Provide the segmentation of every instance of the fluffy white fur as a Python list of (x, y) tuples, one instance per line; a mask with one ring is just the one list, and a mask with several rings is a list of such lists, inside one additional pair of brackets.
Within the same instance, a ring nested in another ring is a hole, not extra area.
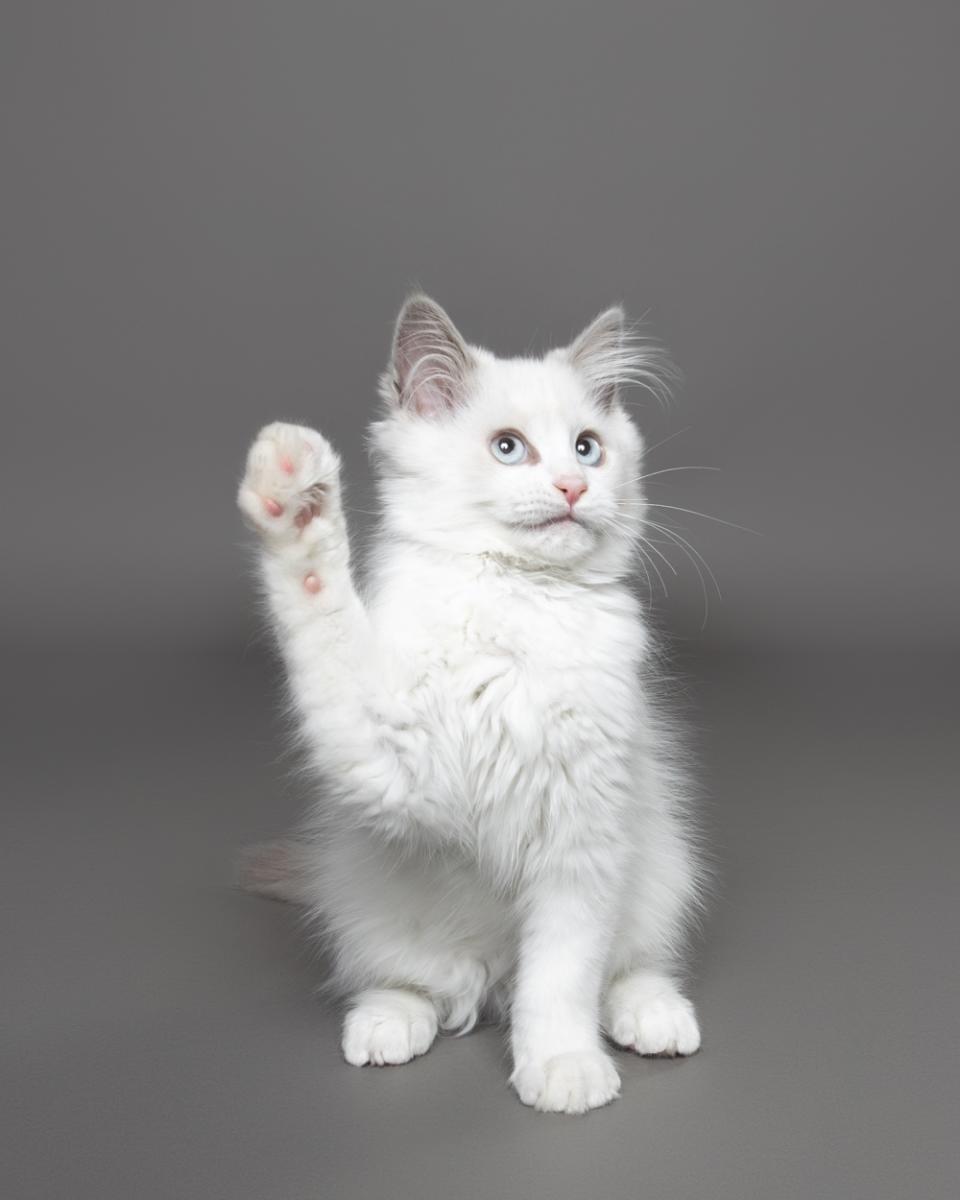
[[(484, 1011), (510, 1017), (514, 1088), (523, 1102), (548, 1111), (581, 1112), (614, 1100), (621, 1084), (602, 1035), (641, 1054), (691, 1054), (701, 1041), (693, 1009), (674, 979), (698, 880), (675, 750), (643, 684), (651, 651), (640, 605), (628, 584), (645, 512), (640, 484), (641, 437), (619, 400), (625, 382), (662, 389), (663, 363), (651, 347), (629, 340), (619, 308), (603, 313), (571, 346), (535, 359), (502, 360), (465, 342), (442, 309), (424, 296), (413, 296), (400, 313), (390, 364), (380, 386), (386, 410), (371, 430), (384, 513), (362, 598), (352, 580), (336, 453), (318, 432), (280, 423), (262, 430), (250, 452), (238, 503), (262, 539), (262, 578), (310, 758), (324, 784), (301, 832), (248, 858), (246, 881), (262, 892), (305, 903), (329, 941), (336, 990), (348, 1000), (342, 1051), (350, 1064), (402, 1063), (428, 1050), (439, 1028), (466, 1032)], [(528, 446), (526, 460), (507, 466), (493, 455), (490, 441), (505, 430)], [(604, 447), (601, 462), (586, 466), (576, 444), (589, 431)], [(587, 488), (570, 509), (570, 481)]]

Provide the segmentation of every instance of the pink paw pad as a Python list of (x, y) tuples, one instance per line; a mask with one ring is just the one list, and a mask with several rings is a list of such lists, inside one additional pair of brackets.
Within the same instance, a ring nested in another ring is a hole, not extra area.
[(295, 470), (295, 465), (293, 461), (289, 456), (284, 455), (280, 457), (279, 462), (280, 469), (287, 475), (292, 475)]
[(304, 588), (312, 594), (316, 594), (320, 592), (323, 585), (317, 574), (311, 573), (304, 578)]
[(263, 500), (264, 507), (270, 516), (279, 517), (283, 512), (283, 506), (275, 499), (271, 497), (265, 497)]

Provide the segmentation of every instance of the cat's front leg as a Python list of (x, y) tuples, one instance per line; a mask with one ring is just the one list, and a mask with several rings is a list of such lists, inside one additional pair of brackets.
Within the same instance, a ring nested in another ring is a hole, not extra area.
[(417, 815), (419, 747), (405, 743), (403, 722), (392, 720), (389, 698), (383, 694), (376, 646), (363, 605), (354, 588), (349, 569), (349, 541), (340, 499), (339, 457), (322, 435), (304, 426), (276, 423), (264, 427), (251, 446), (237, 504), (261, 538), (260, 566), (265, 592), (312, 758), (343, 803), (388, 834), (403, 836)]
[(596, 880), (580, 878), (537, 882), (525, 898), (520, 951), (511, 1017), (511, 1037), (514, 1066), (511, 1081), (522, 1102), (543, 1111), (581, 1113), (608, 1103), (619, 1095), (620, 1077), (604, 1048), (599, 1026), (599, 1002), (605, 961), (611, 934), (610, 906), (598, 898)]

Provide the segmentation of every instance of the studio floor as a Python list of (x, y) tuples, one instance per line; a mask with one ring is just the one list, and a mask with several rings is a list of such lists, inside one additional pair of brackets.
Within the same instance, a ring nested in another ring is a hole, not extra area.
[(294, 911), (233, 890), (230, 863), (237, 847), (285, 828), (299, 804), (283, 754), (271, 665), (257, 653), (12, 654), (5, 660), (3, 893), (7, 947), (3, 954), (3, 1194), (13, 1200), (364, 1200), (447, 1197), (540, 1200), (954, 1200), (960, 1193), (957, 935), (958, 881), (957, 659), (936, 653), (701, 655), (684, 666), (706, 788), (705, 819), (719, 874), (716, 896), (694, 958), (690, 988), (703, 1018), (704, 1049), (688, 1061), (641, 1061), (619, 1053), (623, 1099), (583, 1118), (538, 1115), (522, 1107), (508, 1089), (504, 1038), (494, 1028), (440, 1041), (425, 1058), (402, 1068), (356, 1070), (339, 1059), (337, 1015), (312, 994), (321, 974), (298, 937)]

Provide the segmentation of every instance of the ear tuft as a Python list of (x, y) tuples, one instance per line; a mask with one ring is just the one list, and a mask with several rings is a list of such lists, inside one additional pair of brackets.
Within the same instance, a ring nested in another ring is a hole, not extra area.
[(381, 381), (381, 393), (389, 403), (427, 417), (453, 410), (465, 401), (467, 379), (473, 362), (470, 350), (450, 318), (440, 305), (423, 294), (413, 294), (405, 302), (398, 316), (389, 366)]
[(677, 379), (677, 373), (665, 351), (650, 340), (640, 337), (636, 331), (627, 327), (624, 310), (619, 306), (613, 306), (600, 314), (575, 340), (566, 351), (569, 360), (586, 381), (596, 403), (603, 408), (609, 408), (618, 402), (622, 388), (632, 385), (643, 387), (664, 404), (669, 399), (671, 383)]

